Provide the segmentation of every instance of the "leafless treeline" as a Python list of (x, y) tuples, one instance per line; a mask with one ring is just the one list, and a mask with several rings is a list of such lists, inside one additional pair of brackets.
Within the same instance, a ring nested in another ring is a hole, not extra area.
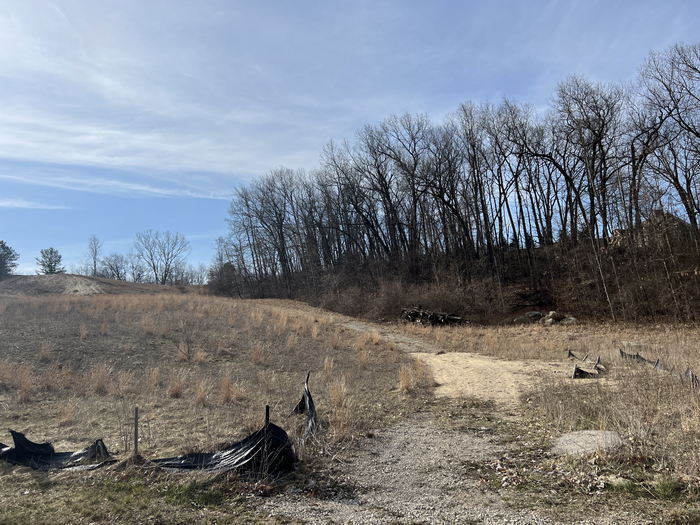
[(507, 100), (497, 105), (463, 104), (443, 122), (435, 125), (422, 115), (393, 116), (379, 124), (365, 126), (351, 142), (328, 144), (322, 153), (320, 167), (310, 173), (279, 168), (235, 193), (230, 210), (230, 237), (220, 243), (216, 272), (228, 271), (232, 285), (268, 294), (272, 284), (288, 293), (299, 287), (317, 286), (321, 275), (368, 272), (370, 278), (396, 275), (417, 280), (439, 279), (450, 274), (466, 279), (485, 274), (507, 280), (516, 260), (534, 286), (541, 285), (542, 259), (585, 250), (615, 317), (607, 276), (608, 243), (615, 229), (626, 230), (635, 247), (644, 246), (643, 225), (656, 209), (680, 215), (689, 224), (687, 249), (697, 254), (700, 168), (700, 45), (680, 45), (650, 56), (633, 86), (598, 84), (577, 76), (560, 83), (545, 114)]
[(188, 265), (186, 259), (190, 252), (190, 246), (183, 234), (166, 231), (145, 230), (136, 234), (133, 250), (126, 254), (115, 252), (103, 256), (103, 243), (94, 235), (88, 240), (87, 261), (82, 265), (73, 269), (73, 273), (110, 278), (110, 279), (140, 283), (205, 285), (207, 281), (208, 270), (203, 264), (196, 267)]

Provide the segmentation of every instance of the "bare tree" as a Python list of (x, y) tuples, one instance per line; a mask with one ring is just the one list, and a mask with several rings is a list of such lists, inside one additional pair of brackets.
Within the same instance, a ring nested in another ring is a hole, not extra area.
[(129, 267), (129, 262), (126, 256), (116, 253), (112, 253), (101, 260), (101, 265), (100, 274), (101, 274), (108, 278), (122, 281), (127, 280)]
[(90, 266), (91, 276), (98, 276), (98, 267), (100, 256), (102, 252), (103, 244), (94, 234), (88, 239), (88, 257)]
[(127, 264), (127, 270), (128, 280), (129, 280), (135, 283), (140, 283), (146, 281), (146, 275), (147, 271), (145, 267), (139, 257), (135, 253), (131, 252), (126, 256)]
[(137, 234), (134, 246), (135, 253), (151, 272), (156, 283), (164, 285), (170, 283), (176, 269), (184, 266), (186, 258), (190, 252), (190, 244), (181, 233), (176, 233), (147, 230)]

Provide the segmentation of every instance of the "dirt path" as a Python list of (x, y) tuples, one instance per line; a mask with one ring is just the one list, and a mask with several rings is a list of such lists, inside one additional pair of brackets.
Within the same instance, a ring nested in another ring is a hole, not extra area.
[[(263, 508), (275, 515), (312, 524), (339, 523), (364, 524), (399, 523), (427, 523), (550, 524), (555, 522), (532, 511), (509, 509), (499, 496), (482, 486), (473, 464), (496, 459), (504, 452), (492, 437), (446, 429), (439, 425), (430, 413), (419, 413), (397, 425), (359, 443), (351, 453), (346, 455), (343, 463), (335, 466), (334, 477), (342, 488), (324, 499), (314, 498), (302, 493), (289, 493), (269, 498)], [(308, 488), (313, 489), (316, 481), (311, 479)]]
[[(322, 483), (311, 479), (306, 489), (274, 496), (264, 504), (265, 510), (283, 519), (308, 523), (475, 523), (498, 524), (550, 524), (556, 521), (535, 511), (508, 507), (500, 495), (481, 481), (478, 465), (491, 464), (510, 451), (496, 435), (474, 425), (450, 426), (440, 422), (436, 412), (429, 407), (389, 428), (376, 429), (372, 438), (363, 438), (331, 464), (330, 478), (338, 487), (322, 490)], [(437, 345), (405, 333), (400, 326), (380, 325), (313, 309), (347, 332), (348, 337), (375, 332), (398, 349), (428, 364), (437, 383), (436, 395), (452, 398), (469, 397), (495, 402), (496, 414), (484, 413), (478, 417), (516, 417), (520, 395), (547, 378), (566, 377), (570, 366), (565, 361), (555, 362), (505, 360), (472, 353), (446, 353)], [(604, 519), (586, 523), (608, 523)]]
[(471, 353), (454, 352), (446, 353), (439, 347), (398, 331), (401, 327), (384, 326), (366, 322), (341, 318), (337, 322), (347, 329), (363, 333), (375, 331), (402, 351), (409, 353), (428, 364), (438, 385), (435, 392), (437, 396), (456, 398), (467, 396), (495, 402), (510, 409), (516, 407), (522, 394), (547, 378), (566, 377), (571, 365), (563, 361), (556, 362), (508, 360)]

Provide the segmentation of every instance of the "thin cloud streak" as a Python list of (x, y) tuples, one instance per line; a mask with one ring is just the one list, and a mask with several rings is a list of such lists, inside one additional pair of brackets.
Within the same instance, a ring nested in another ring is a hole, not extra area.
[(17, 175), (0, 174), (0, 180), (22, 184), (82, 192), (93, 193), (115, 196), (134, 197), (194, 198), (199, 199), (228, 200), (231, 195), (223, 194), (199, 192), (188, 188), (162, 187), (115, 179), (110, 179), (91, 176), (78, 176), (58, 175), (54, 173), (48, 178), (42, 174), (36, 175), (29, 174)]
[(26, 199), (0, 199), (0, 208), (27, 209), (59, 210), (66, 210), (71, 208), (67, 206), (59, 205), (47, 204), (25, 200)]

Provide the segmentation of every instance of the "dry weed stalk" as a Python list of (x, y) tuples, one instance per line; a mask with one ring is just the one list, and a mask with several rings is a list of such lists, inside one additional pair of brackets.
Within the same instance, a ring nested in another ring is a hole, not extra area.
[(336, 441), (351, 436), (353, 425), (352, 402), (349, 392), (349, 390), (345, 376), (340, 376), (331, 382), (328, 388), (329, 403), (330, 409), (329, 420), (332, 440)]
[(79, 336), (81, 341), (85, 341), (88, 338), (89, 334), (89, 330), (86, 324), (82, 323), (81, 322), (79, 329)]
[(110, 382), (112, 370), (108, 365), (101, 363), (94, 366), (88, 370), (87, 379), (88, 386), (94, 394), (105, 395), (110, 391)]
[(148, 393), (152, 394), (156, 392), (162, 385), (162, 376), (160, 367), (154, 367), (149, 370), (146, 376), (146, 389)]
[(332, 375), (334, 369), (335, 363), (333, 357), (327, 356), (324, 359), (323, 366), (324, 374), (329, 377)]
[(223, 405), (229, 404), (233, 401), (243, 400), (245, 396), (243, 389), (233, 382), (230, 373), (223, 373), (219, 379), (218, 386), (218, 395), (219, 403)]
[(20, 401), (28, 401), (31, 399), (34, 388), (34, 378), (32, 370), (29, 366), (23, 365), (16, 369), (15, 377), (17, 393)]
[(115, 381), (111, 384), (111, 390), (114, 395), (118, 397), (123, 397), (127, 394), (133, 392), (133, 373), (128, 371), (124, 371), (117, 374)]
[(366, 369), (369, 363), (370, 355), (369, 351), (363, 346), (358, 348), (356, 352), (356, 360), (361, 369)]

